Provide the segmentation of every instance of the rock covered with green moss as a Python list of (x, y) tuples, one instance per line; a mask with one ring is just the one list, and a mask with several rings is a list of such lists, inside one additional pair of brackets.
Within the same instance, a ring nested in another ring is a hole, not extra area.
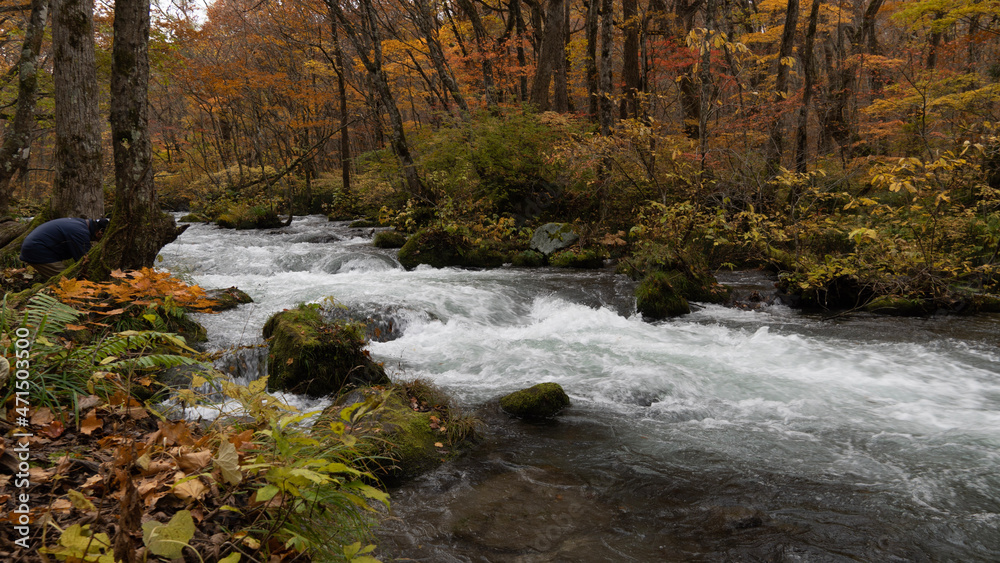
[(507, 413), (524, 419), (544, 419), (553, 417), (570, 404), (570, 399), (561, 386), (557, 383), (550, 382), (536, 385), (532, 387), (509, 394), (500, 399), (500, 408)]
[(263, 335), (270, 343), (268, 362), (268, 388), (273, 391), (285, 391), (319, 397), (341, 392), (352, 386), (389, 383), (388, 378), (382, 366), (372, 360), (364, 348), (367, 343), (362, 326), (358, 323), (339, 321), (328, 322), (323, 316), (320, 307), (314, 304), (276, 313), (264, 324)]
[(642, 314), (645, 319), (652, 320), (658, 320), (690, 313), (690, 307), (687, 299), (682, 296), (675, 285), (677, 278), (665, 272), (652, 272), (641, 281), (635, 290), (637, 311)]
[(459, 232), (452, 232), (439, 227), (428, 227), (417, 232), (399, 249), (398, 260), (407, 270), (411, 270), (422, 264), (426, 264), (436, 268), (453, 267), (468, 267), (493, 268), (501, 266), (505, 260), (503, 254), (487, 245), (474, 243)]
[(555, 267), (568, 268), (597, 269), (604, 267), (604, 257), (603, 253), (595, 249), (589, 248), (584, 249), (574, 250), (569, 249), (560, 251), (550, 257), (548, 262)]
[(373, 245), (378, 248), (400, 248), (407, 242), (407, 236), (403, 233), (393, 230), (387, 230), (376, 233), (373, 239)]
[(220, 227), (240, 230), (255, 229), (265, 229), (281, 227), (283, 224), (275, 211), (263, 206), (252, 206), (238, 205), (230, 208), (216, 218), (216, 224)]

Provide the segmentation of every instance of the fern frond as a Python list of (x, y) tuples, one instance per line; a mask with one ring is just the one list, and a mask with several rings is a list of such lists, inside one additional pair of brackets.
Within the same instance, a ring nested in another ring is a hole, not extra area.
[(80, 314), (74, 309), (64, 304), (52, 296), (37, 292), (28, 302), (22, 322), (26, 326), (35, 330), (35, 339), (41, 336), (47, 339), (53, 339), (59, 334), (65, 331), (65, 326), (76, 322)]
[(202, 363), (195, 359), (183, 356), (170, 354), (153, 354), (120, 360), (107, 364), (104, 368), (116, 372), (139, 369), (150, 369), (157, 368), (166, 369), (183, 365), (197, 365)]

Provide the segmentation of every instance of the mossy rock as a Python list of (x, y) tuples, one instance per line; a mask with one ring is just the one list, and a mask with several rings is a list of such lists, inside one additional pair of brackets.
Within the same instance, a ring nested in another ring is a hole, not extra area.
[(549, 383), (537, 384), (532, 387), (509, 394), (500, 399), (500, 406), (503, 411), (518, 417), (528, 419), (544, 419), (553, 417), (570, 404), (570, 399), (561, 386), (557, 383)]
[[(350, 392), (320, 414), (313, 427), (319, 436), (331, 432), (331, 423), (343, 422), (341, 411), (353, 408), (347, 415), (350, 420), (349, 432), (358, 439), (356, 447), (362, 458), (369, 460), (366, 468), (381, 481), (393, 484), (418, 476), (459, 455), (475, 441), (477, 434), (473, 431), (466, 433), (456, 432), (452, 429), (464, 423), (453, 416), (457, 413), (450, 407), (450, 399), (443, 395), (435, 399), (422, 400), (414, 395), (407, 386), (395, 385), (387, 389), (367, 387)], [(367, 414), (357, 417), (365, 409)]]
[(970, 304), (973, 311), (984, 313), (996, 313), (1000, 312), (1000, 295), (992, 294), (974, 294), (970, 300)]
[(923, 316), (933, 312), (936, 308), (932, 301), (923, 298), (913, 297), (889, 296), (880, 296), (873, 299), (862, 308), (869, 312), (893, 316)]
[(688, 302), (673, 284), (687, 278), (681, 275), (672, 275), (665, 272), (653, 272), (645, 277), (636, 288), (637, 309), (645, 319), (658, 320), (690, 313), (690, 307)]
[(501, 252), (484, 245), (476, 245), (459, 233), (451, 233), (441, 228), (428, 228), (417, 232), (399, 249), (398, 260), (407, 270), (411, 270), (422, 264), (426, 264), (436, 268), (452, 267), (470, 267), (493, 268), (501, 266), (505, 259)]
[(545, 256), (540, 252), (533, 250), (525, 250), (514, 255), (512, 261), (512, 265), (516, 267), (532, 268), (544, 266), (547, 261)]
[(378, 248), (401, 248), (406, 242), (408, 237), (405, 234), (392, 230), (377, 232), (373, 240), (373, 245)]
[(277, 313), (271, 317), (263, 327), (263, 336), (271, 341), (268, 359), (269, 389), (273, 391), (285, 391), (319, 397), (341, 392), (352, 386), (389, 383), (388, 378), (382, 366), (372, 361), (364, 347), (367, 343), (362, 325), (343, 321), (326, 322), (317, 305), (301, 305), (297, 308)]
[(686, 274), (675, 270), (667, 272), (673, 286), (681, 296), (690, 301), (713, 303), (725, 303), (731, 295), (731, 289), (719, 283), (713, 275), (706, 272), (694, 274)]
[(178, 219), (178, 222), (187, 222), (191, 223), (200, 222), (211, 222), (210, 218), (202, 214), (198, 213), (190, 213), (185, 215)]
[(530, 249), (540, 252), (547, 256), (572, 245), (580, 238), (571, 224), (563, 223), (549, 223), (540, 227), (536, 230), (530, 243)]
[(222, 289), (214, 289), (206, 291), (206, 295), (218, 304), (211, 308), (213, 312), (218, 312), (228, 310), (235, 308), (241, 304), (252, 303), (253, 301), (249, 295), (234, 286)]
[(216, 220), (216, 224), (220, 227), (240, 230), (259, 229), (265, 229), (281, 227), (283, 223), (280, 219), (275, 211), (261, 206), (256, 206), (247, 208), (243, 207), (230, 210), (220, 215)]
[(583, 249), (579, 250), (566, 250), (558, 252), (549, 258), (549, 264), (555, 267), (564, 268), (598, 269), (604, 267), (604, 257), (602, 253), (594, 249)]

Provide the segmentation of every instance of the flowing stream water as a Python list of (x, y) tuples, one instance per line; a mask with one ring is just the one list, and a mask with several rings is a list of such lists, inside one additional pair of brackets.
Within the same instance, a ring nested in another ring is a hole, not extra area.
[[(197, 223), (164, 250), (161, 266), (206, 288), (238, 286), (256, 301), (223, 314), (199, 316), (216, 350), (261, 343), (261, 325), (275, 311), (326, 298), (384, 319), (393, 338), (371, 343), (368, 350), (398, 378), (428, 378), (490, 425), (485, 442), (470, 455), (392, 491), (392, 515), (378, 530), (379, 555), (386, 561), (581, 562), (614, 561), (997, 561), (1000, 551), (1000, 318), (987, 316), (901, 319), (857, 315), (827, 320), (774, 305), (751, 311), (707, 305), (681, 318), (649, 324), (634, 313), (633, 284), (610, 271), (505, 268), (481, 271), (422, 268), (407, 273), (395, 259), (395, 252), (371, 247), (371, 232), (309, 216), (270, 231), (231, 231)], [(545, 381), (560, 383), (573, 404), (553, 422), (535, 425), (503, 417), (491, 401), (506, 393)], [(721, 279), (742, 291), (769, 291), (770, 283), (760, 274), (729, 274)], [(244, 357), (244, 377), (257, 377), (260, 354)], [(322, 406), (302, 399), (302, 408)]]

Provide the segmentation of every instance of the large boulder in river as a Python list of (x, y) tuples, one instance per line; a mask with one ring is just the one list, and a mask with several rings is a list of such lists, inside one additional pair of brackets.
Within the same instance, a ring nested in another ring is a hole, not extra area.
[(642, 314), (645, 319), (652, 320), (658, 320), (690, 313), (690, 307), (687, 299), (681, 295), (678, 285), (683, 276), (672, 275), (665, 272), (656, 271), (649, 274), (640, 282), (635, 291), (637, 311)]
[(399, 251), (398, 260), (407, 270), (411, 270), (422, 264), (426, 264), (436, 268), (453, 266), (458, 267), (475, 267), (490, 268), (502, 266), (504, 259), (503, 254), (486, 245), (474, 243), (459, 232), (451, 232), (439, 227), (429, 227), (419, 231), (408, 239)]
[(541, 384), (506, 395), (500, 399), (500, 406), (503, 411), (518, 417), (528, 419), (544, 419), (553, 417), (570, 404), (570, 399), (561, 386), (557, 383), (550, 382)]
[(270, 342), (268, 361), (268, 388), (273, 391), (286, 391), (318, 397), (339, 393), (354, 385), (387, 384), (389, 380), (382, 366), (372, 361), (364, 347), (367, 343), (362, 324), (341, 321), (326, 322), (318, 305), (312, 304), (277, 313), (271, 317), (263, 327), (263, 334)]
[(552, 254), (557, 251), (567, 248), (575, 243), (579, 239), (579, 235), (574, 231), (572, 225), (564, 223), (548, 223), (538, 228), (535, 232), (530, 244), (530, 249), (537, 251), (547, 256)]

